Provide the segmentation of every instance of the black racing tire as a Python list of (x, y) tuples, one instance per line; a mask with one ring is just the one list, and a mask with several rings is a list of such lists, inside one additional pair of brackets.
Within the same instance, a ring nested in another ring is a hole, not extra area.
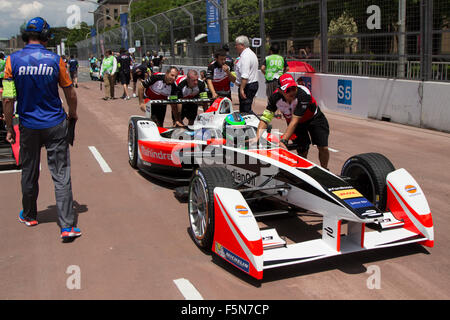
[(137, 122), (140, 120), (145, 120), (145, 118), (143, 117), (131, 117), (129, 121), (128, 130), (128, 153), (129, 163), (131, 167), (137, 169), (138, 153), (138, 147), (137, 126)]
[(214, 208), (214, 188), (218, 187), (233, 188), (234, 180), (230, 171), (223, 167), (205, 167), (196, 169), (190, 182), (188, 198), (188, 215), (190, 226), (189, 231), (195, 244), (200, 248), (209, 252), (212, 248), (214, 236)]
[(344, 177), (350, 178), (352, 184), (362, 195), (382, 211), (386, 211), (387, 195), (387, 189), (386, 178), (389, 173), (396, 170), (391, 161), (383, 155), (378, 153), (366, 153), (353, 156), (345, 162), (342, 168), (341, 175)]

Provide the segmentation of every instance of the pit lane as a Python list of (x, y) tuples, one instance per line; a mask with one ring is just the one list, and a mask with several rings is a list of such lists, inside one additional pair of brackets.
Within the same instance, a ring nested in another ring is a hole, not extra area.
[[(127, 126), (130, 115), (141, 115), (136, 99), (103, 101), (98, 82), (80, 82), (77, 90), (79, 119), (74, 146), (71, 150), (72, 178), (75, 206), (83, 236), (72, 243), (64, 244), (59, 239), (53, 187), (43, 151), (38, 206), (38, 227), (27, 228), (16, 220), (21, 207), (20, 172), (11, 172), (0, 175), (0, 231), (0, 299), (185, 299), (175, 283), (174, 279), (188, 279), (204, 299), (449, 299), (450, 253), (450, 220), (447, 210), (450, 191), (448, 166), (450, 157), (450, 134), (368, 119), (361, 119), (325, 111), (330, 124), (330, 147), (337, 151), (331, 153), (330, 170), (338, 175), (345, 160), (355, 154), (367, 152), (380, 152), (389, 158), (397, 168), (406, 168), (423, 188), (432, 211), (435, 230), (435, 248), (426, 249), (416, 244), (342, 256), (314, 262), (265, 271), (263, 282), (256, 283), (230, 266), (200, 251), (189, 237), (186, 204), (175, 199), (173, 186), (152, 179), (134, 170), (128, 165), (127, 150)], [(321, 227), (318, 218), (305, 216), (301, 219), (291, 216), (266, 223), (275, 223), (279, 234), (298, 241), (316, 237)], [(69, 266), (79, 266), (81, 289), (69, 289), (67, 283), (70, 276)], [(380, 271), (381, 289), (370, 289), (369, 283), (374, 265)], [(89, 146), (94, 146), (112, 171), (104, 172), (90, 150)], [(258, 100), (254, 109), (259, 115), (265, 109), (264, 101)], [(284, 130), (285, 126), (283, 120), (275, 119), (272, 127)], [(313, 147), (308, 158), (318, 163), (317, 149)], [(116, 85), (116, 97), (122, 96), (122, 89)], [(170, 112), (166, 113), (166, 124), (170, 123)]]

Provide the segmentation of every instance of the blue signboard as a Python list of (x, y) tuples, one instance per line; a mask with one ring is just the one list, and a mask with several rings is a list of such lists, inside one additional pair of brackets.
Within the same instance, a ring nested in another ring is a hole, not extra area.
[(124, 13), (120, 14), (120, 22), (121, 28), (122, 42), (121, 46), (127, 49), (129, 48), (128, 39), (128, 31), (127, 27), (128, 23), (128, 15), (127, 13)]
[[(207, 13), (206, 11), (207, 27), (207, 35), (208, 43), (221, 43), (221, 37), (220, 18), (220, 14), (219, 9), (210, 2), (211, 1), (206, 0), (206, 7)], [(220, 0), (216, 0), (216, 1), (220, 6)]]
[(91, 32), (92, 46), (92, 50), (93, 54), (97, 54), (96, 39), (96, 30), (95, 28), (91, 28)]
[(352, 105), (352, 80), (346, 80), (340, 79), (338, 80), (337, 93), (337, 101), (339, 104)]

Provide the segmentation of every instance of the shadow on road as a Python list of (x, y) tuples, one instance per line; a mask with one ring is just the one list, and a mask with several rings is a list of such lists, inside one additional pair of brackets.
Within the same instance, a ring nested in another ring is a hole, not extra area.
[[(39, 223), (40, 224), (51, 223), (55, 223), (59, 224), (57, 209), (56, 205), (51, 205), (53, 206), (50, 206), (46, 209), (38, 212), (37, 215), (37, 219)], [(77, 224), (78, 220), (78, 215), (84, 213), (88, 211), (88, 207), (84, 204), (80, 204), (76, 201), (74, 201), (73, 204), (76, 217), (75, 221), (75, 225)]]

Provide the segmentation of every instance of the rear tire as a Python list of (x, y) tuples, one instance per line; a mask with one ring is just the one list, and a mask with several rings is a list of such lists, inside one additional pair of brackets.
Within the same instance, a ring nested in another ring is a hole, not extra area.
[(223, 167), (207, 167), (197, 169), (194, 173), (189, 186), (188, 205), (188, 211), (190, 226), (190, 232), (195, 243), (199, 248), (210, 251), (212, 247), (214, 236), (214, 188), (218, 187), (233, 188), (234, 181), (230, 171)]
[(382, 211), (386, 211), (387, 193), (386, 177), (389, 173), (396, 170), (394, 166), (384, 155), (377, 153), (366, 153), (353, 156), (345, 162), (342, 168), (341, 175), (344, 177), (349, 177), (354, 187), (366, 198)]
[(145, 118), (141, 117), (131, 117), (129, 121), (128, 130), (128, 153), (129, 163), (131, 167), (137, 169), (138, 151), (138, 145), (137, 126), (137, 122), (140, 120), (145, 120)]

